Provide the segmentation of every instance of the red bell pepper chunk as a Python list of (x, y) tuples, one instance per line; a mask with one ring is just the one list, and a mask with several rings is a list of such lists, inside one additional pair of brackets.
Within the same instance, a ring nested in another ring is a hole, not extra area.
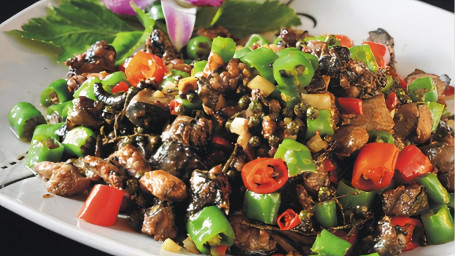
[(448, 85), (444, 91), (444, 93), (446, 96), (450, 96), (454, 94), (454, 86), (450, 85), (449, 86)]
[(389, 111), (390, 111), (396, 108), (399, 102), (398, 97), (397, 97), (395, 92), (392, 92), (387, 96), (386, 101), (386, 105)]
[(128, 81), (131, 85), (136, 86), (140, 82), (145, 79), (154, 79), (157, 83), (161, 82), (164, 76), (166, 69), (164, 62), (161, 58), (155, 55), (141, 51), (138, 51), (129, 61), (125, 69), (125, 74)]
[(423, 225), (420, 220), (414, 218), (406, 217), (392, 217), (391, 220), (391, 224), (394, 226), (400, 226), (406, 235), (406, 242), (405, 249), (402, 251), (408, 251), (413, 249), (419, 246), (418, 242), (413, 241), (413, 234), (415, 229), (418, 228), (423, 228)]
[(288, 209), (280, 215), (277, 219), (277, 223), (280, 229), (283, 230), (289, 230), (299, 225), (301, 221), (300, 220), (299, 215), (291, 209)]
[(339, 35), (335, 35), (335, 39), (336, 37), (339, 41), (340, 39), (340, 44), (341, 46), (349, 48), (353, 46), (354, 44), (352, 40), (348, 37), (345, 35), (337, 34)]
[(129, 86), (125, 81), (121, 81), (115, 85), (111, 90), (111, 93), (124, 92), (128, 91)]
[(285, 162), (281, 159), (269, 158), (265, 157), (263, 158), (258, 158), (247, 163), (243, 167), (241, 173), (242, 179), (246, 188), (247, 189), (253, 192), (261, 194), (266, 194), (274, 192), (279, 189), (287, 182), (288, 178), (288, 170)]
[(339, 97), (337, 100), (338, 104), (343, 111), (344, 113), (349, 114), (359, 114), (357, 115), (363, 114), (363, 103), (361, 99), (353, 98), (348, 98)]
[(366, 144), (359, 152), (354, 164), (352, 179), (352, 186), (355, 188), (366, 191), (370, 191), (382, 189), (388, 186), (391, 182), (394, 175), (395, 167), (400, 150), (391, 143), (383, 143), (375, 142)]
[(172, 100), (169, 105), (170, 113), (172, 115), (178, 115), (178, 111), (177, 113), (176, 109), (181, 103), (175, 100)]
[(384, 68), (388, 65), (389, 65), (391, 57), (387, 46), (383, 44), (378, 43), (369, 41), (365, 41), (361, 44), (364, 44), (369, 45), (372, 51), (376, 61), (379, 67)]
[(94, 186), (84, 204), (82, 208), (78, 214), (78, 218), (83, 220), (92, 224), (103, 226), (110, 226), (115, 225), (125, 191), (120, 190), (110, 186), (98, 184)]
[(416, 178), (426, 174), (433, 170), (433, 166), (427, 156), (423, 154), (421, 150), (417, 146), (413, 145), (409, 145), (402, 149), (398, 156), (395, 168), (398, 170), (398, 177), (402, 182), (406, 183), (410, 183), (416, 179)]

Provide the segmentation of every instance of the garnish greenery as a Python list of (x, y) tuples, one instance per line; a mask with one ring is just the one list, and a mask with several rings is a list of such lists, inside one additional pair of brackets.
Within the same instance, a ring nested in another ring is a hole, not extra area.
[[(140, 45), (145, 43), (145, 39), (149, 36), (153, 29), (159, 25), (152, 17), (132, 4), (133, 9), (137, 12), (136, 18), (117, 15), (105, 7), (101, 0), (58, 0), (58, 6), (48, 7), (48, 13), (43, 17), (30, 18), (27, 24), (22, 25), (21, 30), (12, 30), (7, 32), (26, 39), (41, 42), (53, 46), (58, 49), (57, 62), (63, 62), (77, 54), (81, 53), (97, 41), (104, 40), (113, 45), (117, 52), (117, 59), (115, 63), (119, 64), (133, 53)], [(278, 0), (262, 0), (257, 1), (247, 0), (226, 0), (219, 10), (210, 7), (198, 12), (198, 24), (207, 26), (215, 24), (223, 26), (229, 30), (234, 36), (241, 38), (253, 33), (259, 33), (276, 30), (288, 26), (301, 25), (300, 20), (292, 8)]]

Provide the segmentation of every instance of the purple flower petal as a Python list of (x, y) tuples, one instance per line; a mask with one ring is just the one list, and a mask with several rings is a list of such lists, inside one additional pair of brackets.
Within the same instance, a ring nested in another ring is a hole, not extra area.
[(152, 4), (155, 0), (103, 0), (104, 3), (106, 7), (112, 11), (117, 14), (124, 15), (133, 15), (137, 14), (135, 12), (130, 5), (130, 1), (134, 2), (139, 8), (144, 9)]
[(173, 0), (162, 0), (161, 3), (166, 22), (168, 32), (170, 39), (176, 48), (179, 50), (184, 46), (185, 46), (191, 37), (193, 31), (196, 18), (197, 7), (193, 7), (187, 8), (183, 7), (178, 4)]

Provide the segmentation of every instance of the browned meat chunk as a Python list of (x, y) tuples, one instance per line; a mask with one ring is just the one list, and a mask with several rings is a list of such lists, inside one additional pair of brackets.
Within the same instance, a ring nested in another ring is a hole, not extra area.
[(212, 41), (215, 37), (219, 36), (224, 37), (228, 37), (233, 38), (233, 37), (227, 29), (222, 26), (218, 25), (215, 26), (210, 28), (201, 28), (197, 29), (196, 34), (201, 36), (205, 36), (211, 39)]
[(145, 49), (147, 53), (148, 52), (158, 56), (162, 58), (166, 64), (170, 61), (174, 59), (181, 59), (182, 57), (179, 51), (175, 47), (167, 36), (164, 32), (158, 29), (154, 29), (150, 36), (146, 40), (146, 45)]
[(394, 130), (397, 135), (407, 138), (411, 138), (413, 140), (418, 143), (423, 143), (430, 139), (433, 122), (432, 118), (431, 113), (426, 105), (415, 103), (410, 103), (404, 104), (398, 107), (394, 117), (395, 125)]
[(234, 242), (234, 246), (243, 253), (250, 254), (254, 252), (259, 253), (264, 253), (272, 251), (276, 248), (276, 241), (273, 240), (269, 232), (266, 230), (250, 227), (242, 223), (246, 219), (241, 215), (232, 215), (228, 217), (234, 232), (236, 238)]
[[(46, 186), (47, 191), (54, 194), (62, 196), (70, 196), (78, 193), (85, 192), (89, 189), (90, 180), (82, 176), (79, 171), (77, 167), (68, 162), (69, 163), (60, 163), (42, 162), (36, 165), (35, 164), (35, 169), (39, 174), (48, 179)], [(50, 169), (53, 173), (49, 176)]]
[(150, 166), (144, 157), (139, 149), (132, 145), (128, 144), (120, 149), (113, 154), (118, 159), (118, 163), (127, 170), (128, 174), (134, 177), (138, 178), (142, 176), (146, 172), (151, 171)]
[(187, 210), (190, 214), (197, 211), (201, 210), (204, 206), (215, 205), (221, 209), (227, 214), (229, 213), (229, 184), (227, 176), (221, 172), (223, 166), (219, 165), (213, 168), (209, 171), (197, 170), (197, 169), (193, 171), (190, 181), (191, 187), (191, 200)]
[(409, 84), (411, 83), (418, 78), (423, 77), (430, 77), (436, 87), (438, 94), (438, 102), (445, 104), (445, 97), (444, 92), (451, 80), (447, 75), (437, 76), (439, 75), (431, 74), (427, 73), (422, 70), (418, 69), (416, 69), (404, 79)]
[(105, 182), (118, 189), (122, 189), (125, 178), (124, 173), (116, 166), (101, 158), (89, 155), (88, 155), (83, 158), (83, 160), (86, 168), (100, 176)]
[(161, 136), (162, 141), (171, 140), (177, 140), (185, 146), (190, 146), (198, 150), (202, 150), (208, 146), (212, 137), (213, 128), (212, 125), (212, 121), (204, 117), (196, 119), (188, 116), (180, 115), (164, 130)]
[(187, 189), (186, 185), (183, 181), (169, 173), (165, 171), (161, 170), (147, 171), (140, 179), (140, 183), (143, 190), (147, 191), (162, 201), (180, 201), (184, 200), (187, 196)]
[(312, 173), (305, 173), (305, 175), (303, 175), (303, 184), (306, 190), (312, 195), (317, 195), (321, 187), (327, 187), (330, 183), (329, 177), (328, 177), (327, 173), (326, 173), (322, 171), (318, 171), (320, 172)]
[(68, 74), (68, 77), (85, 73), (98, 73), (104, 71), (111, 73), (116, 70), (115, 65), (116, 52), (114, 48), (105, 41), (99, 41), (94, 44), (85, 52), (69, 59), (64, 64), (69, 67), (70, 70)]
[(299, 202), (302, 207), (302, 209), (307, 210), (312, 208), (314, 203), (313, 199), (312, 198), (308, 193), (303, 185), (299, 184), (296, 185), (297, 198)]
[(77, 126), (84, 126), (92, 128), (97, 128), (102, 124), (103, 120), (101, 116), (104, 107), (103, 103), (84, 97), (79, 97), (73, 101), (73, 108), (68, 114), (67, 118), (66, 123), (68, 131)]
[(378, 234), (375, 238), (375, 244), (373, 248), (375, 252), (378, 252), (382, 256), (390, 256), (397, 255), (401, 253), (405, 246), (405, 245), (402, 241), (398, 239), (397, 233), (391, 223), (390, 217), (384, 216), (378, 223)]
[(353, 126), (362, 127), (369, 131), (376, 130), (380, 130), (389, 132), (393, 132), (394, 121), (390, 115), (385, 103), (384, 95), (380, 93), (380, 95), (372, 97), (368, 99), (363, 100), (363, 114), (352, 117), (348, 117), (347, 119), (343, 119), (343, 124), (349, 124)]
[(439, 179), (446, 189), (450, 192), (454, 192), (454, 149), (453, 145), (442, 144), (438, 144), (426, 146), (421, 148), (422, 152), (427, 155), (434, 167), (437, 168), (438, 172), (437, 174)]
[(388, 190), (383, 193), (382, 202), (382, 206), (384, 211), (386, 215), (393, 216), (412, 216), (421, 213), (429, 208), (428, 198), (425, 190), (423, 186), (418, 184), (413, 184), (408, 186), (398, 186), (397, 188)]
[(363, 127), (349, 125), (347, 126), (343, 126), (336, 130), (332, 138), (335, 143), (335, 152), (339, 154), (344, 156), (348, 156), (361, 148), (368, 142), (369, 136), (367, 130)]
[(144, 215), (144, 220), (141, 231), (146, 234), (153, 236), (154, 239), (158, 241), (163, 241), (168, 238), (176, 238), (177, 232), (174, 219), (175, 219), (172, 207), (164, 204), (158, 204), (147, 209)]

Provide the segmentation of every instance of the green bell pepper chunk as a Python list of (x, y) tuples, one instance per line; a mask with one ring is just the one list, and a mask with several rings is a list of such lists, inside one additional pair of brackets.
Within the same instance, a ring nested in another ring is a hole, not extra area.
[(289, 177), (293, 177), (300, 174), (304, 172), (316, 172), (316, 166), (312, 158), (310, 150), (303, 144), (289, 138), (285, 138), (279, 146), (273, 158), (279, 158), (283, 160), (286, 164), (288, 168)]
[(247, 218), (252, 219), (258, 220), (264, 223), (272, 225), (276, 224), (276, 221), (278, 216), (278, 212), (281, 202), (281, 198), (280, 193), (259, 194), (251, 191), (247, 190), (245, 194), (244, 203), (244, 211)]
[(424, 102), (425, 105), (429, 108), (433, 121), (432, 132), (435, 132), (439, 124), (440, 119), (443, 113), (445, 106), (442, 104), (435, 102)]
[(73, 103), (72, 101), (68, 101), (66, 102), (65, 102), (53, 105), (47, 108), (47, 114), (49, 115), (53, 115), (51, 114), (56, 113), (64, 120), (67, 118), (68, 114), (73, 108)]
[(260, 75), (268, 80), (272, 83), (275, 83), (272, 66), (271, 64), (279, 57), (273, 50), (265, 47), (261, 47), (251, 51), (241, 58), (241, 61), (247, 64), (250, 68), (254, 68), (258, 71)]
[(125, 73), (121, 71), (117, 71), (108, 75), (104, 78), (101, 81), (102, 86), (105, 91), (107, 92), (111, 92), (112, 88), (118, 83), (122, 81), (128, 82), (127, 81), (127, 79)]
[(423, 101), (424, 102), (428, 101), (433, 102), (437, 102), (438, 98), (438, 95), (437, 90), (431, 78), (429, 77), (422, 77), (415, 79), (412, 83), (408, 84), (407, 91), (407, 93), (414, 103), (415, 102)]
[(380, 256), (379, 253), (375, 252), (376, 253), (373, 253), (365, 255), (359, 255), (362, 256)]
[(350, 48), (351, 56), (352, 59), (363, 62), (368, 67), (371, 72), (376, 73), (379, 69), (379, 67), (376, 61), (373, 53), (369, 45), (365, 44), (366, 45), (361, 45), (353, 46)]
[(83, 96), (84, 96), (91, 99), (95, 101), (97, 101), (96, 94), (95, 96), (94, 89), (94, 84), (97, 83), (101, 83), (101, 81), (100, 79), (96, 77), (92, 77), (85, 81), (74, 93), (73, 97), (76, 98)]
[[(171, 73), (165, 76), (163, 80), (161, 81), (160, 86), (163, 90), (163, 88), (166, 84), (170, 82), (175, 84), (176, 83), (182, 78), (189, 77), (189, 74), (186, 72), (175, 69), (171, 69)], [(207, 61), (204, 62), (207, 63)], [(204, 66), (205, 68), (205, 65)], [(203, 71), (203, 68), (202, 69)]]
[(67, 132), (67, 133), (62, 143), (64, 147), (67, 154), (74, 156), (81, 157), (86, 154), (89, 149), (91, 148), (91, 144), (95, 141), (96, 137), (95, 133), (90, 129), (86, 127), (78, 126)]
[(449, 203), (447, 204), (449, 208), (454, 209), (454, 193), (449, 193), (450, 198), (449, 199)]
[(198, 212), (190, 216), (187, 223), (187, 230), (190, 237), (200, 252), (206, 254), (210, 253), (210, 247), (222, 245), (230, 246), (234, 243), (235, 235), (233, 230), (229, 222), (223, 212), (215, 206), (207, 206)]
[(428, 197), (430, 198), (430, 200), (436, 204), (448, 204), (450, 200), (450, 196), (448, 192), (442, 184), (434, 173), (429, 173), (421, 177), (418, 178), (418, 183), (422, 184), (426, 189)]
[[(317, 130), (321, 136), (323, 136), (327, 135), (332, 136), (334, 133), (331, 120), (331, 114), (330, 110), (317, 110), (313, 108), (309, 107), (307, 111), (307, 119), (306, 117), (307, 127), (306, 138), (308, 139), (312, 137), (316, 134)], [(313, 112), (313, 111), (317, 111), (318, 113), (317, 117), (314, 119), (312, 118)]]
[(262, 35), (258, 34), (252, 34), (249, 38), (247, 42), (245, 43), (245, 47), (251, 48), (250, 47), (254, 46), (252, 45), (257, 45), (261, 46), (267, 44), (268, 44), (268, 42)]
[(358, 206), (366, 206), (370, 210), (374, 199), (376, 195), (376, 191), (369, 191), (369, 192), (354, 188), (348, 185), (342, 180), (339, 180), (336, 195), (338, 199), (344, 209), (352, 209)]
[(193, 76), (198, 73), (201, 72), (203, 72), (204, 69), (207, 64), (208, 61), (206, 60), (202, 60), (198, 61), (194, 61), (193, 64), (193, 68), (191, 72), (191, 76)]
[(60, 129), (65, 123), (66, 122), (60, 122), (62, 123), (52, 124), (42, 124), (37, 126), (34, 131), (33, 134), (32, 140), (39, 138), (39, 137), (50, 138), (57, 140), (61, 139), (60, 138), (59, 135), (56, 134), (56, 131)]
[(43, 92), (41, 93), (40, 100), (40, 104), (44, 107), (48, 107), (52, 105), (64, 102), (71, 100), (71, 94), (68, 89), (67, 82), (65, 79), (58, 79), (47, 86)]
[(42, 136), (34, 136), (29, 147), (26, 157), (25, 162), (26, 166), (33, 169), (35, 164), (44, 161), (48, 161), (57, 162), (61, 161), (63, 155), (64, 149), (63, 145), (56, 139), (52, 137)]
[(28, 102), (18, 102), (10, 111), (8, 117), (9, 125), (14, 134), (20, 139), (27, 140), (25, 141), (30, 141), (34, 130), (36, 126), (42, 124), (46, 123), (45, 119), (41, 112), (32, 104)]
[(388, 93), (388, 92), (392, 87), (393, 83), (394, 85), (394, 80), (392, 75), (388, 75), (387, 77), (387, 81), (385, 87), (380, 90), (384, 93)]
[(239, 50), (236, 50), (236, 51), (233, 57), (234, 58), (240, 59), (253, 50), (250, 49), (252, 48), (244, 47)]
[(314, 212), (316, 219), (321, 225), (322, 227), (326, 228), (330, 228), (336, 226), (338, 221), (337, 222), (336, 204), (335, 200), (331, 199), (333, 200), (324, 201), (319, 203), (314, 206)]
[(315, 241), (311, 248), (312, 252), (322, 256), (344, 256), (352, 245), (347, 241), (331, 233), (324, 228), (317, 236)]
[(233, 57), (236, 50), (236, 44), (233, 40), (233, 39), (226, 37), (227, 38), (223, 37), (217, 36), (219, 37), (214, 38), (212, 42), (212, 46), (211, 51), (215, 52), (216, 53), (222, 58), (224, 62), (228, 62)]
[(302, 88), (310, 83), (315, 71), (314, 67), (315, 63), (311, 61), (315, 59), (309, 54), (304, 53), (296, 48), (287, 48), (277, 52), (278, 57), (273, 64), (273, 75), (278, 85), (277, 88), (282, 94), (283, 101), (287, 102), (288, 107), (292, 107), (301, 100), (300, 99), (299, 95), (306, 90)]
[(427, 212), (421, 215), (421, 219), (423, 224), (428, 244), (441, 244), (449, 242), (454, 240), (454, 221), (449, 209), (447, 205), (443, 205), (436, 208), (431, 209)]
[(368, 132), (369, 134), (369, 141), (372, 142), (382, 142), (387, 143), (394, 144), (394, 139), (392, 135), (388, 132), (379, 130), (373, 130)]
[(180, 95), (175, 95), (175, 100), (180, 104), (176, 107), (175, 111), (179, 114), (191, 115), (194, 111), (202, 109), (202, 101), (198, 95), (197, 93), (191, 92), (187, 94), (186, 93), (186, 98), (181, 98)]

